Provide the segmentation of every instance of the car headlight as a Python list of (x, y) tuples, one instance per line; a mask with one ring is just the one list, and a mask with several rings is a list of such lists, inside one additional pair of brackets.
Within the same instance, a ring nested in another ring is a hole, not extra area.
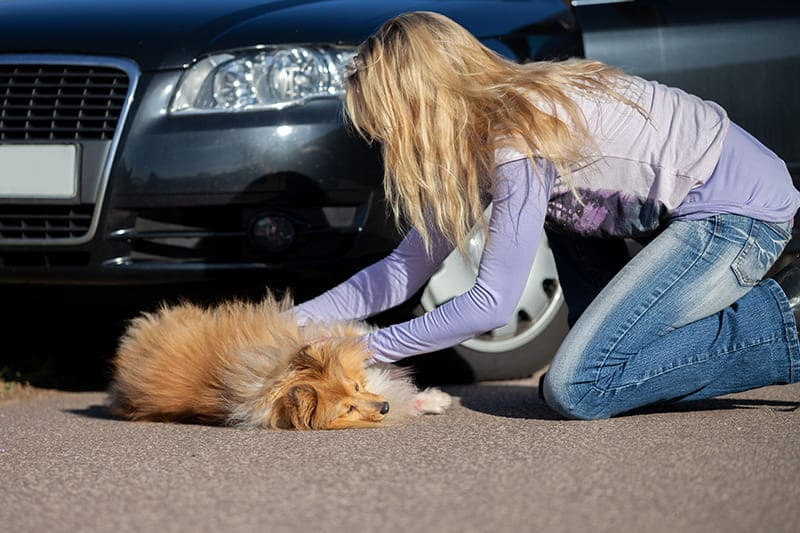
[(349, 47), (296, 46), (271, 46), (255, 49), (225, 52), (207, 56), (194, 63), (184, 74), (178, 84), (170, 110), (174, 113), (233, 112), (266, 109), (277, 109), (300, 104), (312, 99), (341, 96), (344, 92), (345, 69), (355, 55), (355, 50)]

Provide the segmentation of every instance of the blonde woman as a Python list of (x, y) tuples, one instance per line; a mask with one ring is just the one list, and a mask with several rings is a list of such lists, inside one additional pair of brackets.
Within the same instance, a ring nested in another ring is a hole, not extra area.
[[(462, 246), (472, 225), (481, 224), (488, 237), (474, 287), (426, 315), (371, 333), (364, 338), (376, 361), (390, 362), (451, 346), (506, 323), (525, 285), (543, 227), (553, 236), (554, 250), (573, 325), (540, 386), (547, 404), (566, 418), (601, 419), (657, 402), (701, 399), (762, 386), (800, 380), (800, 347), (795, 316), (800, 298), (800, 266), (793, 264), (774, 279), (762, 279), (791, 237), (791, 222), (800, 200), (782, 160), (730, 121), (721, 107), (667, 86), (630, 76), (599, 62), (581, 61), (519, 65), (496, 56), (456, 23), (439, 14), (420, 12), (396, 16), (360, 46), (347, 87), (346, 110), (355, 132), (384, 148), (386, 197), (398, 221), (411, 228), (395, 252), (324, 294), (294, 308), (299, 320), (363, 319), (411, 298), (453, 249)], [(630, 262), (624, 254), (623, 237), (650, 241)], [(482, 215), (489, 200), (494, 206), (487, 225)]]

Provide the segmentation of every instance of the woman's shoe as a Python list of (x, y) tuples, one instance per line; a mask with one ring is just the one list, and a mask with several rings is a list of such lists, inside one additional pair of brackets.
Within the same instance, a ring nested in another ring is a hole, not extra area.
[(796, 321), (800, 324), (800, 257), (798, 257), (780, 271), (773, 277), (778, 283), (786, 295), (788, 299)]
[(545, 375), (546, 377), (546, 372), (545, 372), (540, 376), (538, 384), (538, 395), (541, 400), (546, 403), (543, 390)]

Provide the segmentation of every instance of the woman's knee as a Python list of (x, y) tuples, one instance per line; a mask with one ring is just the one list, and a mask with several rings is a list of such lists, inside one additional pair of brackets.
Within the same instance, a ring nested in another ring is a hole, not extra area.
[(592, 389), (592, 384), (576, 383), (575, 381), (561, 378), (556, 374), (548, 372), (542, 383), (544, 399), (549, 408), (555, 411), (565, 418), (580, 420), (590, 420), (605, 419), (610, 417), (609, 406), (602, 396)]

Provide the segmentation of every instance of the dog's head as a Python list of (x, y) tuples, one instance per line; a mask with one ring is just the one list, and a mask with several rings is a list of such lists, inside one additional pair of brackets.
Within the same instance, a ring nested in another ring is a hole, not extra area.
[(384, 398), (365, 390), (364, 362), (368, 355), (363, 344), (356, 339), (346, 338), (320, 341), (304, 346), (291, 358), (288, 375), (279, 388), (272, 412), (270, 423), (272, 427), (291, 429), (341, 429), (379, 426), (390, 406)]

